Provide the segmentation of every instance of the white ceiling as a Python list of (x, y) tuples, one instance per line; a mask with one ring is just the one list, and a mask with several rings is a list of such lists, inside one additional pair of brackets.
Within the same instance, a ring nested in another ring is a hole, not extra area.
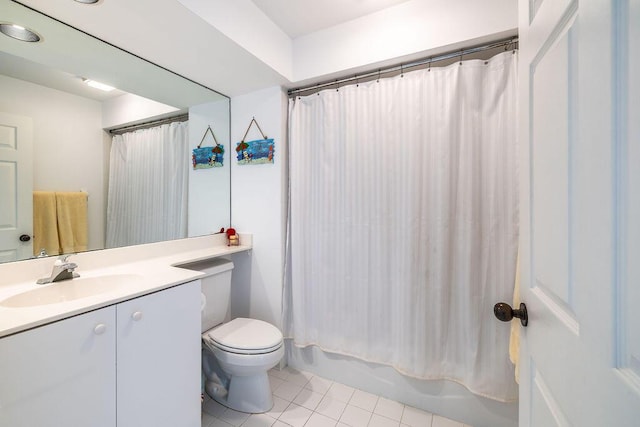
[(343, 23), (387, 8), (405, 2), (409, 0), (277, 0), (251, 0), (260, 9), (291, 38), (295, 38)]

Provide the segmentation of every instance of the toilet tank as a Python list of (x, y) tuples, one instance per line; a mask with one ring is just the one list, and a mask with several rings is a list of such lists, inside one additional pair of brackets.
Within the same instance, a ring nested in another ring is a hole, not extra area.
[(200, 278), (201, 282), (201, 291), (204, 296), (204, 306), (202, 310), (202, 333), (222, 323), (230, 320), (230, 291), (232, 270), (234, 266), (231, 261), (223, 258), (214, 258), (210, 259), (186, 264), (179, 265), (179, 267), (198, 271), (205, 273), (205, 276)]

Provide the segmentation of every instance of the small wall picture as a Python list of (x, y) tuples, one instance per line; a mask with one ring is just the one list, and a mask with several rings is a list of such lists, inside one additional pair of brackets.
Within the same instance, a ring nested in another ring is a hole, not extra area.
[(216, 146), (193, 148), (192, 161), (194, 170), (199, 169), (205, 169), (223, 166), (224, 156), (224, 146), (221, 144), (217, 144)]
[(261, 140), (245, 141), (238, 142), (236, 147), (237, 157), (237, 161), (239, 165), (273, 164), (274, 160), (275, 147), (274, 146), (274, 139), (259, 139)]

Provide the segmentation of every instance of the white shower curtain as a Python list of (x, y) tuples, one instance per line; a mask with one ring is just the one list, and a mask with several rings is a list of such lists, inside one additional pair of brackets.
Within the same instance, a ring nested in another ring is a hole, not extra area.
[(425, 379), (450, 379), (464, 385), (472, 392), (501, 401), (511, 401), (518, 397), (508, 353), (509, 328), (493, 318), (493, 303), (512, 300), (518, 237), (518, 199), (516, 121), (516, 82), (517, 54), (506, 52), (486, 61), (472, 60), (442, 68), (416, 71), (392, 78), (322, 92), (290, 101), (290, 176), (289, 271), (285, 285), (284, 329), (296, 346), (316, 345), (325, 350), (391, 366), (407, 376)]
[(109, 185), (108, 193), (106, 247), (111, 248), (187, 237), (187, 216), (188, 170), (190, 163), (188, 143), (188, 122), (175, 122), (155, 127), (113, 136), (110, 158)]

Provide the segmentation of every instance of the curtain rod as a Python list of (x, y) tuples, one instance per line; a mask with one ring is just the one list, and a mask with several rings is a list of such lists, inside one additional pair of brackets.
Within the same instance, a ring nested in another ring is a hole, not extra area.
[(113, 135), (119, 135), (124, 133), (131, 132), (137, 130), (145, 129), (157, 126), (164, 124), (175, 122), (181, 122), (188, 121), (189, 117), (188, 113), (179, 115), (151, 121), (146, 122), (134, 125), (126, 126), (109, 130), (109, 133)]
[(398, 71), (402, 72), (411, 68), (435, 63), (450, 59), (501, 47), (516, 49), (518, 41), (518, 35), (481, 45), (456, 50), (406, 63), (385, 67), (344, 78), (332, 80), (288, 90), (288, 96), (293, 97), (304, 92), (314, 93), (322, 89), (359, 81), (359, 80), (379, 76)]

